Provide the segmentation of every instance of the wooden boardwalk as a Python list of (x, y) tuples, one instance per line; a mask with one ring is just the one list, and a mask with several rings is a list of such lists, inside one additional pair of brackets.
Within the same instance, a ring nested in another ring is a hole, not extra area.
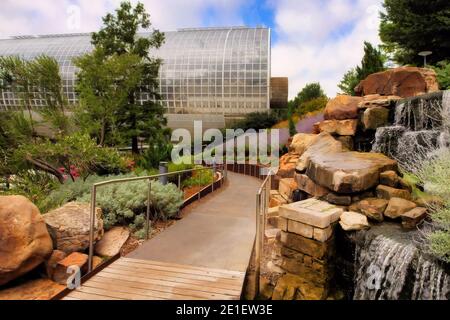
[(121, 258), (88, 280), (79, 288), (69, 293), (63, 300), (236, 300), (240, 299), (245, 276), (243, 272), (197, 267), (176, 264), (125, 258)]
[(247, 270), (252, 252), (255, 234), (255, 211), (256, 201), (252, 201), (261, 183), (258, 179), (229, 172), (229, 180), (221, 189), (185, 209), (188, 215), (154, 238), (146, 242), (126, 257), (123, 257), (109, 265), (82, 284), (80, 288), (69, 293), (64, 299), (96, 300), (100, 299), (111, 300), (116, 299), (149, 300), (187, 300), (200, 299), (221, 300), (240, 299)]

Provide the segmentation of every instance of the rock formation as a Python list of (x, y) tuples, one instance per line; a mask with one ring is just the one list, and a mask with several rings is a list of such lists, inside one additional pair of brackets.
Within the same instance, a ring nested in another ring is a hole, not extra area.
[(45, 261), (45, 259), (51, 255), (53, 248), (52, 241), (38, 208), (26, 198), (22, 196), (0, 196), (0, 285), (5, 284), (32, 270)]

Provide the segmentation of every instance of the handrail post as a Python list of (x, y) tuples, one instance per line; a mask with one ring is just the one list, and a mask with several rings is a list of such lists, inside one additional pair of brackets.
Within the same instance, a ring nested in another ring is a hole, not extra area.
[(90, 218), (90, 222), (89, 243), (89, 248), (88, 267), (88, 272), (91, 272), (93, 268), (94, 243), (95, 224), (96, 194), (96, 185), (94, 184), (91, 189), (91, 199)]
[(181, 190), (181, 174), (178, 174), (178, 189)]
[(148, 186), (147, 201), (146, 220), (145, 228), (146, 234), (146, 240), (150, 239), (149, 238), (150, 224), (150, 217), (151, 193), (151, 179), (149, 179), (148, 182)]
[(256, 226), (255, 249), (255, 298), (259, 295), (260, 287), (260, 273), (261, 253), (261, 243), (260, 239), (261, 235), (260, 210), (261, 200), (261, 194), (258, 193), (256, 199)]

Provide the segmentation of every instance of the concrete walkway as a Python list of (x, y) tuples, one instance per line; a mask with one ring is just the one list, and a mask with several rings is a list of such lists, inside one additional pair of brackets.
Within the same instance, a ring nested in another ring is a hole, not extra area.
[(128, 258), (157, 261), (187, 265), (245, 272), (248, 266), (253, 246), (255, 234), (255, 217), (256, 193), (261, 183), (258, 179), (234, 173), (228, 171), (228, 181), (221, 189), (209, 195), (185, 209), (184, 213), (185, 217), (154, 238), (148, 241), (127, 256)]

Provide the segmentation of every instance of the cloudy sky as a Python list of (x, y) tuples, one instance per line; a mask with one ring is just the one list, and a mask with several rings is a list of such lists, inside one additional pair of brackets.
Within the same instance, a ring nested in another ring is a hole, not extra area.
[[(328, 95), (333, 97), (338, 91), (337, 84), (347, 70), (360, 62), (363, 52), (363, 41), (366, 40), (379, 45), (378, 26), (382, 0), (142, 0), (151, 16), (153, 26), (163, 31), (168, 31), (183, 27), (222, 26), (266, 26), (272, 28), (272, 76), (289, 76), (291, 98), (308, 82), (320, 82)], [(101, 24), (101, 17), (113, 10), (121, 0), (0, 0), (0, 38), (17, 35), (87, 32), (96, 30)]]

